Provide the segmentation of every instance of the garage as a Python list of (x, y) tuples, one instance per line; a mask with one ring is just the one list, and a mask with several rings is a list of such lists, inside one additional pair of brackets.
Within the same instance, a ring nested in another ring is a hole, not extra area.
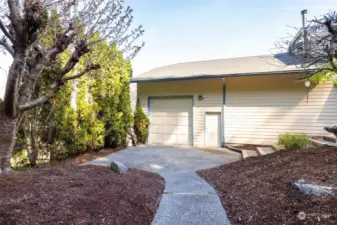
[(149, 116), (150, 120), (149, 135), (149, 143), (157, 145), (192, 145), (192, 117), (193, 101), (192, 97), (150, 97), (149, 100)]

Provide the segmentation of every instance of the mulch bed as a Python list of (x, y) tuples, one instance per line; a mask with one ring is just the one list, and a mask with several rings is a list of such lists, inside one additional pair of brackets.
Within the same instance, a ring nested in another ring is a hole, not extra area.
[(38, 164), (38, 167), (41, 168), (60, 167), (63, 167), (76, 166), (80, 164), (86, 163), (95, 159), (109, 155), (109, 154), (121, 151), (125, 149), (123, 146), (122, 148), (108, 149), (102, 149), (98, 151), (90, 151), (82, 154), (73, 158), (71, 158), (63, 160), (50, 162), (46, 163)]
[(108, 167), (88, 166), (76, 166), (78, 167), (58, 168), (49, 168), (30, 170), (26, 172), (15, 172), (0, 175), (0, 224), (88, 224), (112, 224), (116, 225), (143, 224), (150, 225), (159, 203), (164, 188), (165, 182), (163, 178), (157, 174), (134, 169), (130, 169), (126, 174), (118, 174), (112, 171)]
[[(273, 154), (262, 156), (248, 158), (244, 160), (197, 172), (202, 177), (214, 187), (220, 196), (222, 203), (228, 214), (232, 224), (257, 224), (255, 225), (267, 224), (337, 224), (337, 196), (315, 197), (302, 194), (294, 188), (293, 183), (299, 179), (303, 179), (308, 183), (337, 187), (337, 148), (327, 147), (314, 148), (291, 150), (283, 150)], [(299, 212), (303, 212), (307, 215), (305, 219), (300, 220), (298, 216)]]
[(93, 151), (82, 154), (72, 159), (71, 160), (72, 164), (78, 164), (87, 163), (85, 162), (91, 161), (100, 157), (103, 157), (112, 153), (114, 153), (125, 149), (124, 147), (122, 148), (106, 149), (102, 149), (98, 151)]

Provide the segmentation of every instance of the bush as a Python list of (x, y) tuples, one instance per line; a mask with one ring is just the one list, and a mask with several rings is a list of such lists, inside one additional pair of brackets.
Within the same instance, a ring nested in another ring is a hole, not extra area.
[(309, 143), (309, 139), (307, 135), (305, 134), (284, 134), (279, 136), (279, 144), (283, 146), (284, 146), (285, 149), (294, 149), (307, 147)]
[(138, 100), (137, 103), (134, 115), (134, 131), (136, 136), (137, 142), (137, 144), (144, 144), (147, 142), (148, 136), (148, 131), (149, 121), (147, 117), (143, 111)]

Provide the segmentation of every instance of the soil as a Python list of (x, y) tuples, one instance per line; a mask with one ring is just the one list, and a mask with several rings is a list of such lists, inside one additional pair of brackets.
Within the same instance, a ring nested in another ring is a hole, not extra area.
[(91, 161), (100, 157), (103, 157), (112, 153), (114, 153), (126, 149), (124, 148), (117, 148), (113, 149), (103, 149), (99, 151), (93, 151), (82, 154), (72, 159), (71, 160), (72, 164), (80, 164), (85, 163), (89, 161)]
[[(126, 148), (116, 148), (114, 149), (104, 149), (97, 151), (93, 151), (87, 152), (73, 158), (66, 159), (64, 160), (56, 161), (45, 163), (38, 164), (38, 167), (41, 168), (60, 167), (67, 167), (82, 164), (96, 159), (125, 149)], [(26, 170), (30, 168), (25, 168), (21, 170)], [(19, 170), (21, 169), (17, 169), (15, 170)]]
[(134, 169), (130, 169), (126, 174), (118, 174), (110, 170), (109, 167), (87, 166), (76, 166), (65, 168), (59, 167), (30, 170), (25, 172), (15, 172), (0, 175), (0, 224), (6, 225), (23, 224), (110, 224), (118, 225), (143, 224), (149, 225), (154, 217), (157, 208), (164, 189), (165, 182), (163, 178), (157, 174)]
[[(222, 203), (228, 214), (231, 224), (252, 224), (256, 225), (269, 224), (337, 224), (337, 192), (335, 196), (317, 197), (305, 195), (301, 193), (293, 186), (294, 182), (303, 179), (308, 183), (330, 186), (337, 188), (337, 148), (333, 147), (321, 147), (319, 148), (314, 148), (291, 150), (282, 150), (272, 154), (262, 156), (252, 157), (218, 167), (198, 172), (201, 177), (202, 177), (214, 187), (220, 196)], [(307, 216), (303, 219), (299, 219), (298, 214), (303, 215), (302, 211)]]

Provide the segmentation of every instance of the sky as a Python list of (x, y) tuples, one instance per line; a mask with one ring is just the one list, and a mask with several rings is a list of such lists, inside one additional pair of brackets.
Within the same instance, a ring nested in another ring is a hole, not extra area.
[[(124, 0), (133, 10), (134, 20), (134, 26), (142, 25), (146, 33), (140, 38), (145, 42), (145, 46), (132, 61), (134, 76), (150, 70), (157, 67), (176, 63), (203, 60), (249, 56), (271, 54), (276, 53), (275, 43), (283, 38), (288, 38), (295, 34), (297, 28), (301, 26), (301, 17), (300, 10), (308, 9), (308, 20), (322, 15), (332, 10), (337, 10), (337, 0), (229, 0)], [(2, 96), (5, 88), (6, 76), (11, 60), (9, 55), (4, 56), (0, 54), (0, 96)]]

